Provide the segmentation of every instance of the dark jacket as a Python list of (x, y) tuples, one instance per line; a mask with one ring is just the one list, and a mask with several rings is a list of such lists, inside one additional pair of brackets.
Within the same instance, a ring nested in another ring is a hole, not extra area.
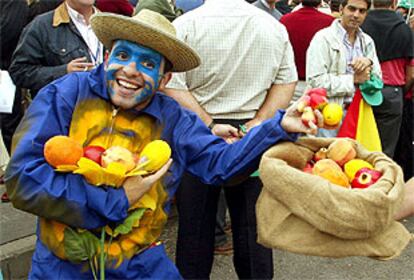
[(21, 36), (17, 47), (13, 55), (12, 62), (9, 70), (12, 78), (16, 85), (25, 88), (30, 89), (34, 95), (44, 86), (67, 73), (67, 64), (73, 59), (85, 56), (91, 61), (87, 45), (71, 20), (65, 4), (64, 3), (54, 10), (38, 16), (25, 28)]
[(14, 51), (18, 43), (19, 37), (23, 29), (28, 22), (29, 8), (25, 0), (1, 0), (0, 9), (0, 39), (0, 69), (4, 70), (8, 70), (11, 62), (11, 58)]

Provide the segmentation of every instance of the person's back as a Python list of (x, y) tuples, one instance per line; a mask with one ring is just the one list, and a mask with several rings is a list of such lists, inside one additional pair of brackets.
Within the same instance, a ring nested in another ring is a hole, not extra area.
[(285, 25), (294, 51), (296, 68), (297, 67), (299, 82), (296, 89), (294, 99), (298, 99), (303, 93), (305, 88), (306, 72), (306, 52), (312, 39), (316, 32), (330, 25), (334, 19), (333, 17), (317, 10), (317, 8), (320, 4), (322, 0), (304, 0), (302, 3), (303, 7), (297, 11), (283, 16), (280, 22)]
[[(185, 79), (190, 86), (189, 88), (197, 100), (213, 118), (228, 118), (232, 119), (245, 118), (252, 118), (260, 105), (264, 102), (268, 88), (272, 83), (271, 77), (277, 72), (284, 69), (279, 69), (280, 65), (269, 63), (280, 57), (287, 49), (291, 50), (286, 29), (268, 14), (258, 9), (254, 9), (248, 4), (240, 0), (225, 1), (218, 7), (208, 4), (216, 0), (209, 0), (203, 6), (180, 17), (174, 23), (178, 33), (186, 36), (186, 41), (191, 47), (196, 45), (203, 62), (196, 70), (185, 74)], [(290, 78), (293, 83), (296, 79), (295, 75)], [(274, 46), (275, 38), (280, 45)], [(262, 67), (266, 65), (270, 67)]]
[[(178, 99), (181, 104), (196, 112), (212, 130), (213, 134), (220, 136), (229, 142), (238, 141), (245, 133), (273, 115), (277, 109), (284, 109), (291, 99), (297, 77), (293, 56), (293, 51), (285, 28), (269, 14), (241, 0), (208, 0), (204, 5), (179, 17), (174, 23), (178, 36), (198, 52), (202, 62), (199, 68), (185, 73), (174, 74), (172, 81), (166, 86), (177, 93), (165, 92)], [(273, 277), (272, 251), (257, 244), (257, 235), (255, 213), (255, 203), (262, 187), (259, 177), (253, 177), (236, 181), (231, 189), (221, 185), (210, 187), (188, 174), (183, 179), (177, 194), (177, 204), (179, 211), (179, 229), (176, 256), (176, 263), (184, 278), (193, 279), (202, 279), (209, 278), (214, 258), (214, 231), (216, 223), (216, 214), (220, 191), (224, 191), (230, 215), (233, 236), (234, 264), (238, 277), (242, 279), (269, 279)], [(227, 133), (218, 133), (223, 128), (228, 129)], [(184, 98), (195, 101), (189, 105)]]

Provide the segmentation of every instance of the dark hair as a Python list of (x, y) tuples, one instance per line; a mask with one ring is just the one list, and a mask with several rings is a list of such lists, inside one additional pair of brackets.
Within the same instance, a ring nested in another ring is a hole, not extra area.
[[(371, 0), (364, 0), (367, 4), (367, 9), (370, 9), (371, 4)], [(343, 7), (344, 7), (348, 4), (348, 0), (342, 0), (341, 5)]]
[(339, 8), (341, 4), (341, 0), (331, 0), (330, 3), (330, 8), (332, 12), (339, 12)]
[(321, 4), (321, 0), (302, 0), (302, 4), (303, 6), (312, 7), (316, 7), (320, 5)]
[(375, 7), (382, 7), (380, 8), (388, 7), (392, 6), (393, 2), (393, 0), (375, 0), (374, 5), (375, 3)]

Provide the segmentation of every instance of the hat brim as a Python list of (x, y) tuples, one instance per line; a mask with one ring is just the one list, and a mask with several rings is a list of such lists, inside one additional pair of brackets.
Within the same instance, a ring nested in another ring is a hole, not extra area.
[(199, 56), (192, 48), (169, 34), (138, 20), (120, 15), (109, 13), (96, 13), (91, 19), (91, 25), (97, 37), (107, 49), (111, 49), (114, 41), (119, 40), (127, 40), (144, 46), (153, 49), (161, 54), (172, 63), (172, 72), (184, 72), (195, 68), (200, 65), (201, 61)]
[(362, 91), (361, 92), (364, 99), (369, 105), (374, 106), (378, 106), (382, 104), (383, 100), (383, 96), (381, 90), (379, 90), (372, 94), (367, 94)]

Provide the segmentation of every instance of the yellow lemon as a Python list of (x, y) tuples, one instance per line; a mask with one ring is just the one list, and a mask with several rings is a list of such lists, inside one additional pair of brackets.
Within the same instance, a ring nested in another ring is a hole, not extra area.
[(154, 172), (161, 168), (169, 159), (171, 155), (171, 149), (167, 142), (160, 140), (154, 140), (146, 145), (142, 151), (140, 155), (140, 163), (148, 161), (148, 164), (143, 168), (149, 172)]
[(344, 171), (345, 173), (348, 177), (351, 182), (354, 179), (356, 172), (362, 168), (367, 168), (374, 169), (374, 167), (368, 162), (364, 160), (360, 159), (353, 159), (344, 164)]
[(329, 103), (323, 108), (322, 113), (322, 114), (324, 118), (324, 123), (328, 125), (334, 126), (340, 123), (341, 119), (342, 121), (343, 111), (341, 105), (340, 105), (336, 103)]

